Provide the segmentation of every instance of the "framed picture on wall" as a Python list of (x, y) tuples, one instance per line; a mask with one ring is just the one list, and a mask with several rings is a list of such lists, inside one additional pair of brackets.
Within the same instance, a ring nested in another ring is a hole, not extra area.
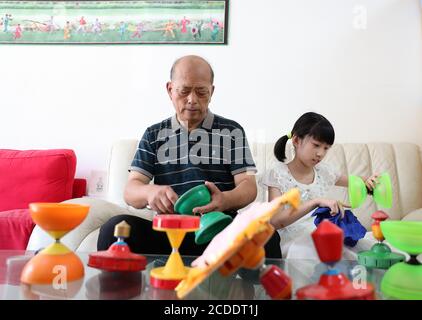
[(227, 44), (228, 26), (228, 12), (229, 0), (215, 0), (211, 1), (197, 0), (155, 0), (133, 1), (106, 0), (96, 1), (59, 1), (0, 1), (0, 44), (209, 44), (216, 45)]

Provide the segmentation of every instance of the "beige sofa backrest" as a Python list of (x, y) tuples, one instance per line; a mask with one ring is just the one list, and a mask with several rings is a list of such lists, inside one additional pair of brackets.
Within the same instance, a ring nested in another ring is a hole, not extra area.
[[(324, 161), (338, 168), (345, 175), (351, 174), (368, 176), (373, 172), (381, 173), (388, 172), (391, 176), (393, 187), (393, 205), (392, 209), (378, 208), (369, 196), (361, 208), (353, 210), (365, 228), (370, 228), (371, 222), (370, 215), (378, 209), (382, 209), (388, 213), (392, 219), (401, 219), (408, 213), (422, 207), (422, 166), (420, 149), (416, 144), (404, 143), (389, 144), (385, 143), (370, 143), (366, 144), (336, 144), (331, 148)], [(120, 205), (125, 205), (123, 198), (123, 192), (128, 176), (128, 169), (137, 148), (138, 140), (134, 139), (118, 140), (113, 144), (109, 164), (108, 195), (107, 200)], [(266, 170), (277, 165), (277, 161), (273, 154), (273, 143), (261, 143), (251, 142), (250, 145), (254, 159), (258, 168), (258, 180)], [(336, 186), (329, 196), (348, 203), (347, 189)], [(258, 194), (257, 201), (265, 201), (268, 195), (264, 188), (258, 187)], [(287, 153), (289, 160), (293, 155), (293, 148), (289, 143)]]
[[(389, 144), (385, 143), (370, 143), (366, 144), (337, 144), (332, 147), (323, 161), (336, 167), (345, 175), (353, 174), (363, 176), (368, 176), (373, 172), (379, 173), (388, 172), (392, 178), (393, 196), (393, 207), (389, 209), (378, 207), (372, 200), (369, 196), (363, 206), (353, 211), (365, 227), (369, 228), (372, 222), (370, 216), (374, 211), (381, 209), (388, 213), (392, 219), (400, 219), (409, 213), (422, 207), (422, 166), (420, 149), (416, 144), (404, 143)], [(251, 147), (258, 170), (258, 179), (267, 170), (277, 165), (277, 161), (273, 154), (274, 143), (251, 143)], [(347, 188), (335, 187), (328, 196), (348, 203)], [(288, 143), (286, 153), (288, 160), (292, 159), (294, 153), (292, 145)], [(259, 188), (258, 200), (263, 201), (267, 198), (266, 190)]]

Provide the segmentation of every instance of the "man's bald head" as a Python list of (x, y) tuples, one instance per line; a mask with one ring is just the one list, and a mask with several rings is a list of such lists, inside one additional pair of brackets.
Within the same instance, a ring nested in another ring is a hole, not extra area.
[(179, 58), (173, 63), (170, 74), (170, 80), (173, 81), (177, 74), (178, 70), (180, 66), (189, 67), (196, 67), (198, 68), (206, 66), (209, 70), (210, 79), (210, 83), (213, 84), (214, 78), (214, 73), (212, 68), (210, 64), (203, 58), (199, 56), (193, 55), (187, 55), (189, 56), (184, 56), (180, 58)]

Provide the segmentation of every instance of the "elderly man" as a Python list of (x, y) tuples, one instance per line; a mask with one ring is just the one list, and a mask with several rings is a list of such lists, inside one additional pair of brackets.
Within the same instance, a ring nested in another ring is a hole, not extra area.
[[(255, 175), (256, 170), (243, 128), (236, 122), (214, 114), (208, 108), (214, 89), (214, 73), (209, 63), (199, 56), (184, 56), (175, 61), (171, 69), (170, 80), (167, 84), (167, 91), (175, 109), (175, 116), (147, 128), (140, 142), (129, 171), (129, 176), (125, 191), (125, 202), (136, 208), (149, 207), (158, 213), (174, 213), (174, 205), (179, 196), (191, 188), (204, 183), (210, 191), (212, 199), (208, 205), (194, 208), (194, 213), (205, 214), (212, 211), (221, 211), (234, 217), (237, 210), (253, 202), (257, 194)], [(124, 219), (132, 228), (128, 244), (135, 253), (168, 254), (169, 246), (165, 233), (153, 231), (151, 222), (134, 216), (115, 216), (101, 227), (98, 243), (98, 250), (105, 250), (114, 242), (113, 231), (115, 225)], [(194, 233), (187, 233), (179, 252), (188, 255), (201, 255), (206, 246), (194, 244)], [(276, 233), (266, 246), (267, 257), (281, 257), (278, 234)]]

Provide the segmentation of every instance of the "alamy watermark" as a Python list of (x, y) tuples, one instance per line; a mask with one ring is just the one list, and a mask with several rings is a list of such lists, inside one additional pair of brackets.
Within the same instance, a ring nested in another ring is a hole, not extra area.
[(158, 148), (156, 156), (158, 164), (186, 164), (191, 163), (195, 165), (202, 164), (244, 164), (253, 166), (254, 162), (248, 146), (247, 140), (243, 131), (237, 128), (232, 130), (226, 129), (214, 129), (210, 132), (200, 128), (189, 132), (182, 130), (177, 134), (171, 129), (163, 129), (158, 132), (157, 141), (165, 141)]
[(366, 30), (367, 28), (367, 8), (363, 5), (356, 5), (353, 9), (353, 28), (357, 30)]
[(67, 270), (66, 266), (62, 265), (57, 265), (53, 268), (52, 272), (58, 275), (53, 278), (53, 282), (52, 285), (55, 290), (67, 290)]
[(356, 289), (367, 289), (368, 280), (367, 277), (367, 268), (361, 265), (356, 265), (351, 271), (353, 288)]

